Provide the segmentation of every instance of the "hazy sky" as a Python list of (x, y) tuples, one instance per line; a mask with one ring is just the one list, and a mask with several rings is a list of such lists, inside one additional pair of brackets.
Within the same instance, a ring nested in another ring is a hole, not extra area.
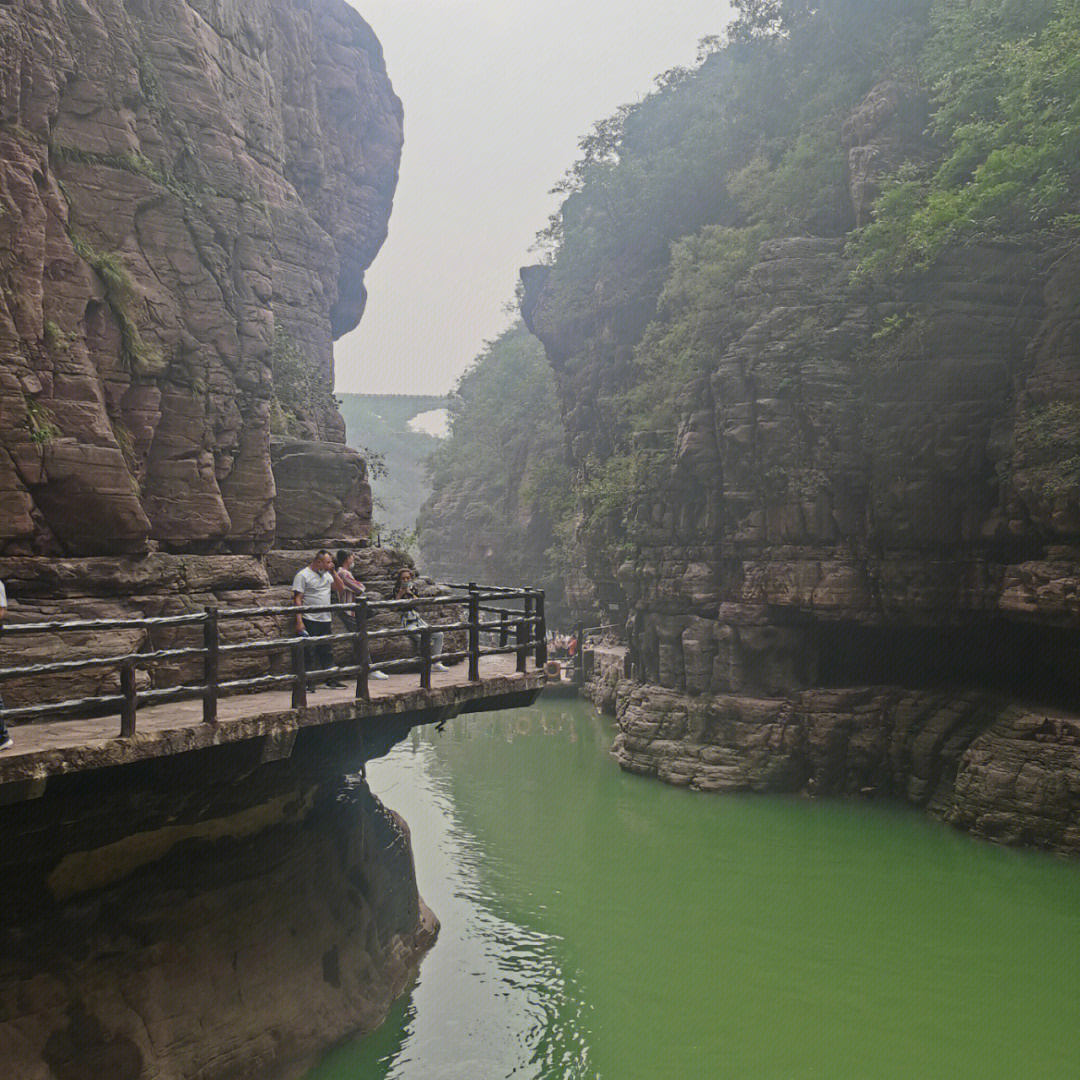
[(383, 43), (389, 75), (404, 106), (405, 146), (387, 241), (367, 275), (370, 302), (360, 327), (336, 344), (337, 389), (342, 392), (391, 393), (447, 393), (484, 344), (507, 324), (502, 306), (513, 297), (519, 267), (536, 259), (528, 250), (559, 200), (547, 193), (578, 155), (577, 142), (595, 121), (649, 93), (655, 75), (675, 65), (693, 63), (699, 38), (720, 31), (729, 17), (727, 0), (350, 0)]

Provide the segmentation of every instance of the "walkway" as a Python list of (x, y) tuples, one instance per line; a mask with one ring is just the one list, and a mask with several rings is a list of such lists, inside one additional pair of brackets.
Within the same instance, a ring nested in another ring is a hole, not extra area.
[[(299, 729), (350, 720), (412, 716), (414, 723), (431, 723), (459, 713), (525, 704), (539, 692), (545, 680), (541, 671), (517, 672), (514, 655), (484, 656), (480, 661), (481, 682), (469, 682), (467, 663), (456, 664), (446, 672), (432, 671), (430, 692), (419, 688), (417, 672), (402, 673), (369, 683), (369, 700), (356, 699), (354, 684), (340, 689), (322, 687), (310, 696), (307, 708), (291, 709), (291, 691), (285, 689), (221, 698), (216, 726), (204, 724), (200, 699), (140, 707), (136, 735), (118, 738), (116, 715), (93, 719), (75, 719), (13, 726), (14, 746), (0, 754), (0, 803), (39, 796), (48, 777), (66, 773), (123, 764), (261, 737), (267, 743), (263, 760), (287, 756)], [(14, 784), (26, 790), (4, 792), (5, 786)]]

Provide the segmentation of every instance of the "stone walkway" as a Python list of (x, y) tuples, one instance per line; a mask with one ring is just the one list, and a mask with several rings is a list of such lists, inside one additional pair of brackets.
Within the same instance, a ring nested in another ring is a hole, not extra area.
[[(370, 702), (355, 699), (355, 679), (345, 688), (320, 687), (309, 695), (306, 709), (292, 710), (290, 689), (238, 695), (219, 699), (217, 727), (203, 725), (201, 699), (139, 708), (134, 739), (121, 739), (119, 715), (11, 726), (10, 732), (15, 745), (0, 753), (0, 783), (28, 776), (30, 768), (38, 776), (43, 765), (50, 774), (62, 758), (73, 769), (109, 763), (99, 760), (103, 751), (113, 758), (119, 748), (140, 744), (146, 753), (118, 755), (128, 760), (251, 737), (284, 727), (294, 728), (358, 717), (374, 717), (450, 707), (488, 697), (496, 697), (538, 689), (544, 681), (530, 657), (527, 675), (517, 674), (514, 655), (481, 657), (479, 683), (469, 683), (467, 664), (458, 663), (445, 672), (432, 671), (432, 691), (420, 690), (418, 671), (390, 675), (389, 679), (370, 681)], [(82, 767), (76, 761), (87, 759)]]

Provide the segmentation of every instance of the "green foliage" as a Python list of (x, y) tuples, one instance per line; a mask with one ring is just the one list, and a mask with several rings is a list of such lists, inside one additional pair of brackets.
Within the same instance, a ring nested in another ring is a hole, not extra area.
[(773, 235), (829, 235), (842, 231), (850, 215), (846, 186), (846, 156), (840, 140), (840, 133), (834, 123), (822, 122), (799, 133), (774, 167), (763, 154), (757, 155), (744, 167), (733, 172), (728, 179), (729, 188), (750, 222), (764, 224)]
[(31, 442), (39, 446), (47, 446), (62, 435), (61, 431), (51, 410), (37, 399), (28, 395), (24, 395), (24, 401)]
[(376, 480), (387, 477), (389, 472), (385, 454), (366, 446), (362, 446), (358, 448), (365, 459), (370, 479)]
[[(926, 0), (739, 0), (736, 21), (723, 42), (705, 42), (697, 68), (667, 71), (648, 98), (603, 120), (580, 142), (581, 158), (555, 190), (568, 197), (538, 242), (552, 268), (544, 287), (544, 318), (578, 343), (567, 368), (587, 365), (604, 371), (591, 404), (602, 420), (591, 442), (592, 456), (576, 463), (577, 509), (560, 526), (562, 550), (568, 557), (574, 548), (567, 521), (594, 552), (603, 548), (613, 559), (636, 535), (639, 507), (656, 504), (658, 494), (670, 481), (683, 389), (714, 371), (720, 355), (756, 318), (757, 304), (740, 286), (764, 241), (781, 235), (841, 236), (852, 224), (841, 128), (850, 111), (884, 75), (910, 71), (928, 31)], [(632, 320), (646, 327), (628, 364), (624, 358), (629, 332), (609, 330)], [(805, 328), (820, 338), (821, 325)]]
[(75, 335), (64, 332), (54, 320), (46, 319), (43, 327), (45, 339), (49, 346), (61, 352), (66, 352), (75, 340)]
[(170, 106), (157, 68), (145, 52), (140, 52), (137, 59), (140, 88), (147, 103), (159, 116), (171, 116)]
[(1057, 496), (1080, 490), (1080, 437), (1080, 403), (1056, 401), (1044, 406), (1028, 406), (1016, 427), (1017, 443), (1029, 460), (1028, 476), (1033, 488), (1040, 497), (1053, 500)]
[(761, 225), (738, 229), (710, 226), (673, 244), (669, 274), (657, 307), (657, 316), (649, 325), (635, 353), (631, 386), (618, 397), (620, 445), (627, 447), (636, 432), (674, 429), (677, 419), (676, 397), (689, 380), (711, 373), (719, 351), (748, 325), (753, 309), (734, 294), (734, 286), (747, 272), (768, 229)]
[(810, 0), (732, 0), (732, 7), (738, 14), (728, 31), (729, 39), (734, 42), (776, 37), (788, 36), (794, 26), (812, 13), (814, 6)]
[(135, 311), (140, 299), (133, 281), (117, 253), (97, 253), (87, 241), (74, 232), (69, 235), (76, 253), (91, 266), (103, 284), (106, 302), (118, 322), (121, 334), (121, 360), (126, 370), (133, 375), (145, 377), (163, 374), (167, 366), (158, 348), (143, 339), (135, 318)]
[(417, 529), (395, 528), (388, 528), (380, 522), (376, 521), (373, 525), (373, 530), (376, 534), (381, 545), (402, 552), (411, 557), (415, 557), (416, 551), (419, 541), (419, 533)]
[[(204, 197), (227, 198), (242, 204), (254, 205), (264, 213), (270, 212), (264, 197), (244, 188), (220, 189), (204, 183), (197, 183), (186, 180), (167, 169), (160, 167), (139, 151), (131, 151), (118, 154), (106, 154), (55, 143), (49, 145), (50, 157), (57, 162), (67, 162), (115, 169), (134, 174), (164, 188), (188, 206), (202, 209)], [(181, 156), (189, 153), (186, 149)]]
[(1078, 233), (1077, 211), (1080, 194), (1080, 0), (1053, 0), (1024, 4), (994, 0), (938, 0), (934, 10), (934, 33), (923, 52), (922, 67), (936, 98), (932, 129), (944, 150), (943, 160), (931, 172), (908, 167), (893, 178), (878, 203), (875, 221), (864, 230), (856, 245), (860, 277), (873, 278), (926, 269), (948, 249), (973, 240), (1028, 237), (1041, 234), (1074, 240)]

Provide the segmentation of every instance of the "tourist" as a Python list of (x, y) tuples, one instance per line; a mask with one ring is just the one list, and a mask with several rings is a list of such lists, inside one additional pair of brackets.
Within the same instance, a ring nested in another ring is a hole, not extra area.
[[(13, 745), (13, 741), (8, 732), (3, 719), (4, 701), (0, 693), (0, 751), (4, 750)], [(4, 621), (6, 615), (7, 601), (4, 583), (0, 580), (0, 632), (2, 632)]]
[[(393, 596), (395, 600), (418, 598), (416, 587), (413, 583), (413, 573), (408, 567), (400, 569), (396, 577)], [(420, 630), (429, 625), (412, 607), (401, 611), (401, 625), (409, 630), (413, 641), (419, 646)], [(431, 634), (432, 655), (436, 657), (441, 656), (443, 649), (444, 635), (443, 631), (435, 630)], [(447, 666), (440, 661), (432, 663), (432, 669), (438, 671), (448, 671)]]
[[(309, 565), (298, 571), (293, 582), (293, 603), (297, 606), (296, 623), (296, 633), (300, 636), (319, 638), (331, 634), (331, 590), (336, 587), (345, 588), (333, 572), (333, 560), (329, 551), (320, 550)], [(305, 643), (305, 654), (309, 672), (313, 669), (313, 662), (316, 657), (321, 670), (334, 667), (332, 643), (319, 641)], [(345, 684), (333, 678), (326, 683), (327, 687), (340, 688)], [(309, 682), (307, 689), (312, 692), (316, 687)], [(301, 609), (307, 609), (302, 615)]]
[[(335, 555), (335, 572), (341, 588), (336, 589), (337, 601), (342, 604), (351, 603), (363, 597), (366, 591), (366, 586), (352, 575), (352, 569), (355, 559), (355, 553), (340, 548)], [(357, 626), (354, 612), (350, 613), (342, 612), (342, 617), (349, 631), (355, 631)], [(369, 678), (377, 680), (386, 680), (390, 677), (385, 671), (376, 670), (369, 673)]]

